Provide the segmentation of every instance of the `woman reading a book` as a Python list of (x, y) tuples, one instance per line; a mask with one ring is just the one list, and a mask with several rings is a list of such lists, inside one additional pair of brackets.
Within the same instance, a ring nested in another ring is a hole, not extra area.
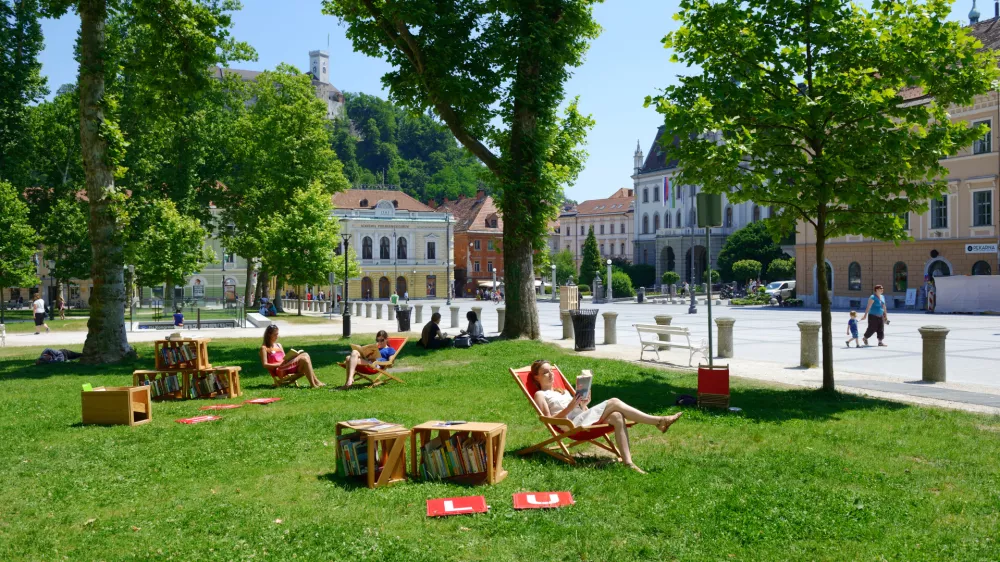
[(358, 365), (371, 365), (377, 361), (388, 361), (397, 351), (388, 345), (388, 333), (384, 330), (379, 330), (376, 335), (376, 349), (369, 346), (360, 347), (354, 346), (350, 355), (345, 358), (347, 370), (347, 376), (345, 385), (337, 388), (340, 390), (347, 390), (353, 385), (355, 373)]
[(646, 473), (633, 463), (630, 451), (626, 420), (655, 426), (664, 433), (683, 413), (680, 412), (671, 416), (651, 416), (615, 398), (604, 401), (592, 408), (586, 407), (590, 400), (590, 393), (573, 396), (563, 388), (558, 388), (553, 385), (555, 375), (549, 362), (544, 360), (532, 362), (530, 374), (539, 389), (533, 397), (544, 416), (568, 419), (576, 427), (607, 423), (614, 428), (616, 444), (627, 467), (642, 474)]
[(316, 377), (309, 353), (301, 352), (286, 356), (281, 344), (277, 342), (278, 332), (278, 327), (272, 324), (265, 329), (263, 340), (263, 344), (260, 349), (260, 356), (263, 366), (274, 376), (281, 378), (292, 374), (301, 372), (313, 388), (327, 386)]

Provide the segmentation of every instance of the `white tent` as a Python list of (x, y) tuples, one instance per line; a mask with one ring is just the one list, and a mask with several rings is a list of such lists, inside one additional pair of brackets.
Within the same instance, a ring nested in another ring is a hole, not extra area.
[(972, 313), (977, 312), (1000, 312), (1000, 276), (982, 275), (975, 276), (949, 276), (935, 277), (936, 301), (935, 312), (947, 313), (956, 312)]

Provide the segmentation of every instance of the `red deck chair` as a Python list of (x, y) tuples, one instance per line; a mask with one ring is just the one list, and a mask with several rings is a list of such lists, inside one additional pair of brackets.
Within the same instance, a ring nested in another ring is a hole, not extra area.
[[(596, 424), (577, 428), (567, 419), (544, 416), (534, 399), (534, 395), (539, 389), (530, 375), (530, 365), (517, 369), (509, 369), (511, 374), (538, 415), (540, 421), (550, 433), (551, 437), (530, 447), (517, 451), (521, 456), (540, 451), (570, 464), (577, 464), (569, 449), (581, 445), (589, 443), (606, 450), (615, 455), (622, 462), (621, 454), (609, 436), (615, 429), (609, 424)], [(571, 396), (575, 396), (575, 387), (570, 385), (557, 366), (551, 365), (554, 377), (553, 388), (564, 388)], [(627, 421), (629, 427), (636, 422)]]
[[(370, 365), (358, 364), (355, 375), (369, 382), (372, 387), (385, 383), (389, 379), (402, 383), (405, 382), (387, 371), (393, 366), (395, 360), (399, 357), (408, 338), (402, 337), (394, 337), (390, 336), (387, 341), (388, 345), (396, 351), (394, 355), (387, 361), (377, 361)], [(347, 363), (345, 361), (337, 364), (347, 370)]]

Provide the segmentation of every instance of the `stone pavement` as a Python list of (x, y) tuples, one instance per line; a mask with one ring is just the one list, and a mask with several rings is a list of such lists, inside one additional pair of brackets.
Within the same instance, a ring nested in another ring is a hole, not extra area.
[[(838, 389), (845, 391), (909, 402), (1000, 414), (1000, 370), (995, 366), (1000, 357), (1000, 316), (933, 315), (901, 312), (892, 313), (885, 340), (890, 347), (844, 348), (847, 313), (834, 312), (834, 354)], [(734, 358), (727, 360), (733, 376), (790, 385), (819, 388), (822, 378), (822, 370), (798, 368), (799, 333), (796, 323), (801, 320), (819, 320), (819, 310), (713, 306), (713, 318), (728, 316), (737, 319), (734, 328)], [(617, 311), (617, 345), (603, 346), (603, 317), (598, 315), (596, 331), (598, 345), (596, 351), (580, 353), (601, 357), (639, 361), (639, 340), (632, 323), (653, 323), (654, 315), (672, 314), (672, 325), (691, 329), (693, 344), (707, 338), (707, 307), (699, 303), (697, 315), (687, 315), (688, 305), (657, 305), (620, 302), (593, 306), (586, 302), (583, 307)], [(947, 339), (948, 383), (918, 384), (921, 377), (921, 340), (916, 328), (930, 324), (944, 325), (952, 330)], [(55, 332), (47, 335), (7, 334), (7, 345), (61, 347), (82, 345), (86, 332)], [(542, 301), (539, 306), (542, 339), (572, 349), (573, 340), (561, 340), (562, 332), (557, 303)], [(282, 337), (329, 335), (332, 339), (340, 336), (342, 329), (338, 316), (331, 323), (297, 324), (279, 321)], [(460, 328), (465, 328), (465, 313), (473, 307), (482, 307), (482, 321), (487, 334), (497, 333), (497, 306), (489, 302), (459, 299), (453, 302), (460, 306)], [(184, 332), (212, 338), (260, 338), (263, 330), (251, 327), (244, 329), (214, 329)], [(380, 329), (395, 331), (396, 322), (353, 316), (352, 332), (372, 333)], [(688, 368), (687, 350), (661, 351), (662, 364), (644, 360), (643, 364), (683, 370)], [(443, 301), (422, 301), (424, 323), (430, 319), (432, 304), (441, 306), (443, 330), (454, 336), (459, 328), (450, 328), (450, 312)], [(130, 341), (153, 341), (171, 332), (166, 331), (129, 333)], [(422, 326), (412, 325), (413, 337), (417, 336)], [(705, 359), (695, 356), (696, 363)]]

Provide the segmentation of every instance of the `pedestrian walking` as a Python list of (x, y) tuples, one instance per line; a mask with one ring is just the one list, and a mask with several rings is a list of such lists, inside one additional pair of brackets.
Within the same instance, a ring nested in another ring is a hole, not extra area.
[(44, 326), (46, 334), (50, 332), (50, 329), (45, 322), (45, 303), (39, 291), (37, 298), (32, 304), (36, 329), (35, 335), (39, 334), (39, 328)]
[(882, 285), (875, 285), (873, 292), (868, 301), (865, 313), (861, 320), (867, 319), (868, 323), (867, 328), (862, 341), (868, 346), (868, 340), (873, 334), (877, 334), (878, 346), (885, 347), (884, 338), (884, 327), (889, 324), (885, 301), (882, 295), (884, 290)]
[(851, 340), (855, 342), (856, 347), (860, 348), (858, 323), (856, 311), (850, 311), (850, 317), (848, 323), (847, 335), (852, 337), (846, 341), (847, 347), (850, 347)]
[(64, 320), (66, 319), (65, 315), (65, 311), (66, 307), (65, 302), (61, 294), (58, 298), (58, 308), (59, 312), (60, 320)]

